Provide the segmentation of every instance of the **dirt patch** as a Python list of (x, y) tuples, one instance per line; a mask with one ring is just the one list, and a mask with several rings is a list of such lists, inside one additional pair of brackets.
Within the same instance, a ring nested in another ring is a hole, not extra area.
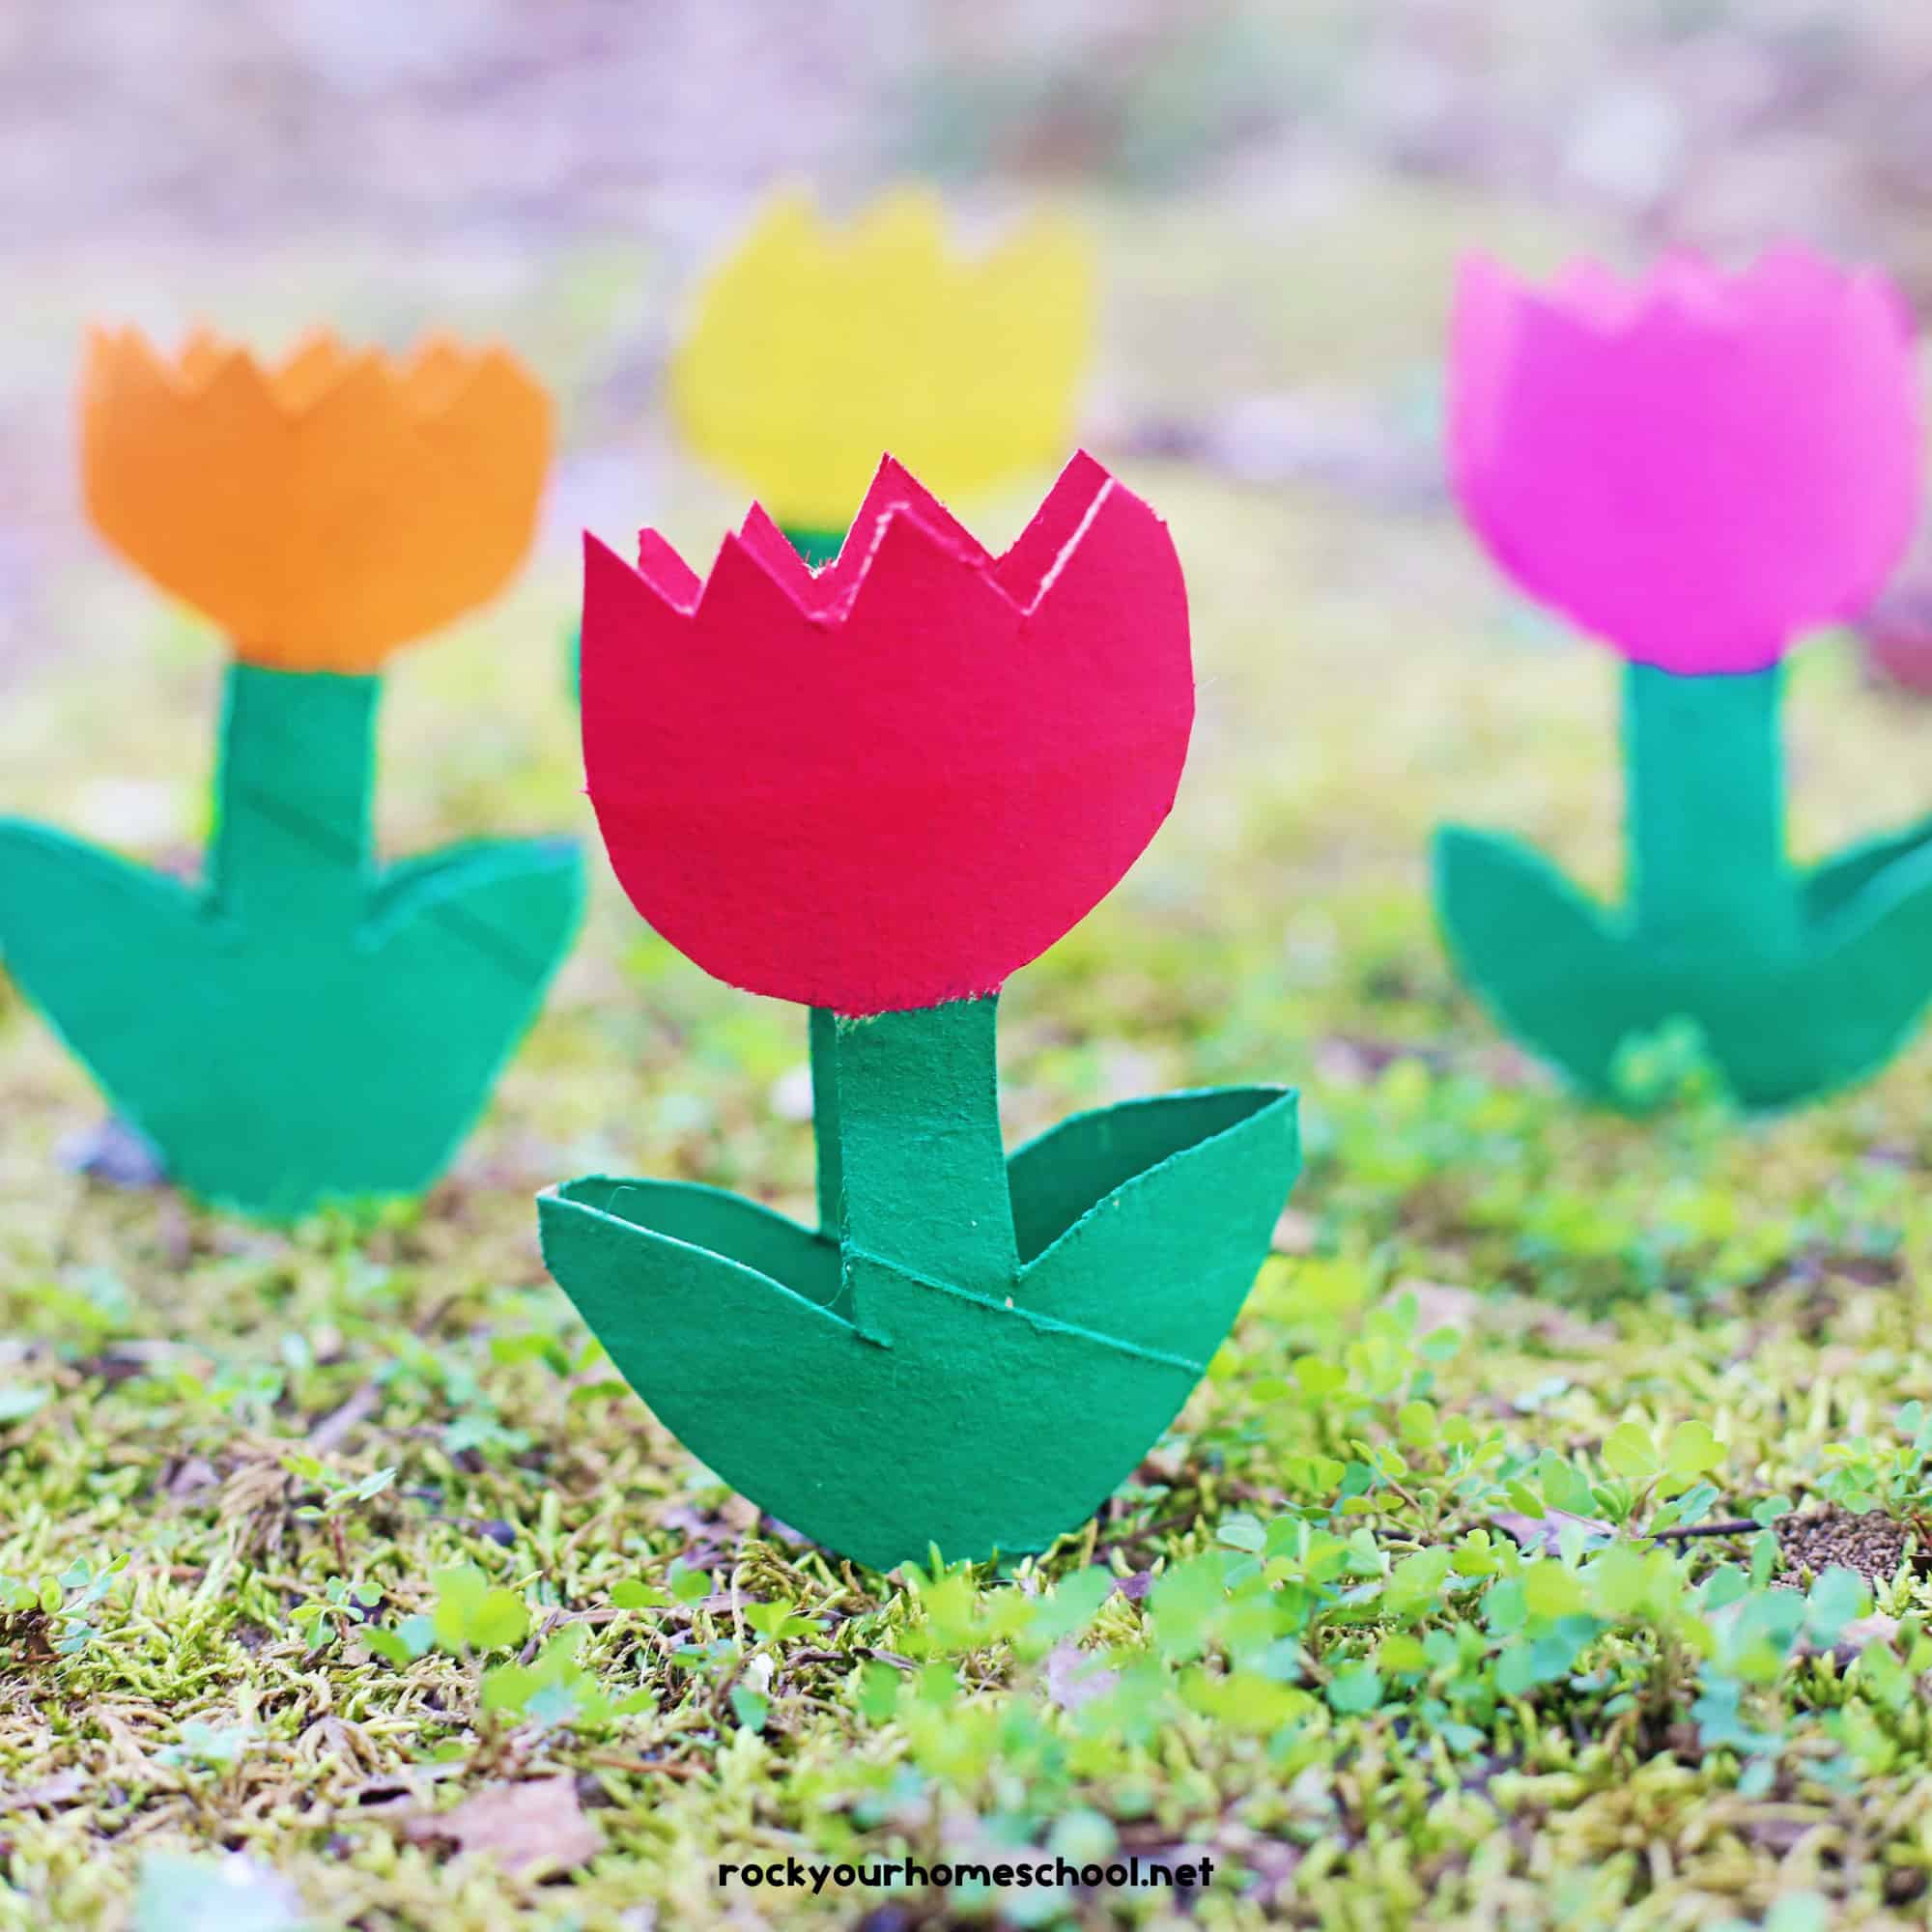
[(1833, 1505), (1823, 1509), (1788, 1515), (1774, 1522), (1786, 1576), (1778, 1579), (1800, 1584), (1836, 1566), (1850, 1569), (1874, 1585), (1889, 1583), (1906, 1558), (1912, 1526), (1876, 1512), (1860, 1515)]

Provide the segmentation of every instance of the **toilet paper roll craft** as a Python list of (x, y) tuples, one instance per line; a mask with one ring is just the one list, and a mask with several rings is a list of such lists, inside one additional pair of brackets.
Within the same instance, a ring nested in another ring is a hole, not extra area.
[(696, 1456), (784, 1524), (870, 1566), (1037, 1550), (1082, 1521), (1125, 1479), (1181, 1408), (1241, 1307), (1298, 1164), (1294, 1094), (1269, 1085), (1170, 1094), (1075, 1116), (1008, 1155), (998, 1114), (995, 1026), (999, 988), (1110, 892), (1168, 814), (1186, 754), (1194, 705), (1185, 591), (1168, 530), (1149, 506), (1085, 455), (1076, 457), (1011, 549), (992, 555), (895, 462), (883, 463), (836, 559), (815, 572), (757, 508), (700, 580), (657, 534), (644, 531), (635, 566), (590, 539), (585, 568), (582, 724), (588, 789), (618, 881), (658, 933), (720, 980), (811, 1009), (823, 1224), (815, 1230), (732, 1193), (685, 1182), (586, 1176), (539, 1202), (544, 1260), (634, 1387)]
[(88, 512), (102, 536), (158, 586), (221, 626), (231, 643), (214, 776), (213, 833), (200, 880), (185, 884), (43, 824), (0, 819), (0, 951), (6, 969), (178, 1183), (208, 1202), (269, 1219), (296, 1216), (327, 1201), (417, 1194), (436, 1179), (487, 1102), (497, 1074), (528, 1027), (580, 920), (582, 859), (569, 839), (474, 840), (395, 864), (379, 863), (372, 840), (377, 709), (387, 656), (495, 594), (526, 555), (549, 457), (552, 414), (544, 392), (512, 355), (435, 337), (401, 361), (315, 333), (277, 364), (200, 330), (173, 359), (126, 327), (92, 334), (81, 394), (81, 464)]
[(1537, 288), (1483, 257), (1463, 265), (1450, 355), (1454, 485), (1468, 524), (1518, 587), (1623, 656), (1627, 859), (1623, 902), (1605, 906), (1518, 838), (1448, 825), (1435, 841), (1435, 903), (1456, 968), (1503, 1025), (1597, 1098), (1638, 1106), (1628, 1055), (1667, 1027), (1690, 1025), (1743, 1105), (1783, 1107), (1857, 1081), (1882, 1065), (1917, 1025), (1932, 986), (1932, 820), (1804, 866), (1789, 853), (1780, 725), (1783, 658), (1804, 633), (1856, 613), (1884, 583), (1916, 527), (1923, 446), (1910, 327), (1901, 298), (1882, 275), (1785, 246), (1733, 274), (1676, 254), (1632, 283), (1588, 261)]

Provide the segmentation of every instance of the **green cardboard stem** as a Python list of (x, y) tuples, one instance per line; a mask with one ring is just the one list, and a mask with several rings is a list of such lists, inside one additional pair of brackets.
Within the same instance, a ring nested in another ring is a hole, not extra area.
[(1269, 1087), (1163, 1095), (1073, 1117), (998, 1165), (993, 998), (861, 1021), (814, 1019), (822, 1090), (835, 1097), (819, 1134), (841, 1167), (839, 1232), (812, 1231), (728, 1192), (686, 1183), (585, 1176), (540, 1198), (543, 1258), (628, 1380), (692, 1453), (786, 1526), (870, 1566), (1039, 1550), (1089, 1517), (1130, 1473), (1181, 1408), (1240, 1309), (1299, 1163), (1293, 1093)]
[(375, 675), (299, 674), (262, 669), (235, 662), (225, 681), (215, 779), (213, 827), (208, 865), (209, 910), (222, 919), (282, 926), (291, 939), (335, 926), (364, 890), (371, 858), (376, 718), (382, 681)]
[(812, 1009), (810, 1013), (809, 1036), (812, 1099), (812, 1123), (815, 1151), (818, 1228), (836, 1236), (841, 1223), (840, 1193), (842, 1182), (838, 1101), (837, 1017), (829, 1009)]
[(1687, 676), (1634, 663), (1625, 670), (1624, 741), (1627, 780), (1627, 870), (1633, 929), (1636, 942), (1715, 975), (1729, 968), (1741, 953), (1758, 959), (1788, 957), (1800, 934), (1800, 893), (1786, 853), (1783, 768), (1779, 723), (1782, 667), (1748, 674)]
[(815, 569), (835, 560), (838, 554), (847, 533), (844, 529), (816, 530), (790, 526), (781, 526), (786, 537), (805, 561)]
[(497, 1072), (533, 1018), (582, 913), (582, 863), (570, 840), (475, 841), (380, 869), (370, 852), (376, 678), (278, 671), (236, 662), (228, 673), (215, 783), (215, 826), (204, 885), (188, 887), (42, 825), (0, 820), (0, 954), (24, 996), (42, 1011), (127, 1122), (157, 1150), (171, 1179), (207, 1201), (265, 1219), (290, 1219), (328, 1201), (416, 1194), (437, 1178), (485, 1104)]
[(1540, 854), (1514, 838), (1453, 826), (1438, 831), (1434, 857), (1435, 907), (1456, 968), (1504, 1025), (1600, 1101), (1642, 1112), (1669, 1092), (1649, 1076), (1650, 1042), (1688, 1025), (1737, 1101), (1753, 1109), (1793, 1106), (1869, 1076), (1899, 1049), (1932, 996), (1932, 819), (1844, 851), (1804, 871), (1793, 866), (1785, 846), (1778, 671), (1693, 676), (1633, 666), (1625, 682), (1629, 872), (1627, 905), (1612, 911), (1579, 891)]
[(1003, 1295), (1011, 1292), (1019, 1267), (998, 1112), (995, 1037), (997, 995), (863, 1019), (836, 1018), (833, 1025), (836, 1144), (845, 1304), (864, 1337), (890, 1343), (893, 1334), (870, 1296), (889, 1291), (878, 1271)]

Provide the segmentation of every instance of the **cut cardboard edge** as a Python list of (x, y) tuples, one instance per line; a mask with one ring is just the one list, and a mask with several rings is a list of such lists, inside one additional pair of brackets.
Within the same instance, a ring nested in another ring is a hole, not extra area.
[[(616, 1197), (632, 1193), (636, 1209), (701, 1202), (726, 1218), (743, 1218), (756, 1235), (838, 1253), (834, 1237), (728, 1190), (694, 1183), (590, 1175), (560, 1182), (537, 1195), (541, 1249), (546, 1265), (576, 1304), (578, 1298), (553, 1262), (562, 1255), (564, 1232), (574, 1218), (584, 1217), (644, 1249), (659, 1243), (700, 1254), (754, 1277), (774, 1293), (843, 1327), (857, 1340), (864, 1339), (852, 1323), (829, 1305), (726, 1249), (667, 1231), (639, 1211), (626, 1211)], [(1137, 1121), (1171, 1115), (1185, 1121), (1206, 1103), (1233, 1114), (1205, 1133), (1194, 1133), (1122, 1176), (1023, 1264), (1020, 1281), (1037, 1268), (1050, 1273), (1055, 1259), (1084, 1227), (1108, 1213), (1178, 1160), (1197, 1154), (1276, 1114), (1297, 1114), (1299, 1094), (1293, 1087), (1259, 1086), (1192, 1090), (1140, 1098), (1076, 1114), (1029, 1141), (1008, 1157), (1009, 1186), (1016, 1160), (1037, 1168), (1057, 1140), (1125, 1115)], [(1046, 1330), (1065, 1330), (1069, 1323), (1020, 1302), (1010, 1312)], [(1097, 1342), (1137, 1354), (1147, 1351), (1127, 1337), (1072, 1324)], [(1292, 1157), (1279, 1190), (1285, 1199), (1299, 1169), (1299, 1135), (1291, 1124)]]
[(636, 1244), (641, 1253), (657, 1247), (697, 1257), (705, 1264), (727, 1267), (776, 1297), (782, 1308), (795, 1316), (819, 1320), (859, 1339), (852, 1323), (835, 1310), (715, 1244), (669, 1233), (636, 1215), (618, 1211), (612, 1199), (591, 1200), (589, 1195), (638, 1195), (639, 1207), (646, 1201), (684, 1204), (700, 1200), (710, 1210), (765, 1224), (758, 1231), (797, 1236), (802, 1248), (822, 1238), (781, 1213), (731, 1192), (694, 1182), (672, 1182), (596, 1175), (562, 1181), (537, 1194), (540, 1252), (545, 1266), (595, 1331), (596, 1326), (568, 1278), (572, 1270), (560, 1263), (575, 1227), (595, 1227), (606, 1235)]
[[(419, 1199), (444, 1172), (482, 1117), (502, 1072), (521, 1048), (581, 921), (585, 895), (584, 867), (577, 840), (559, 837), (521, 840), (477, 839), (398, 861), (362, 885), (363, 914), (348, 935), (373, 956), (419, 918), (461, 917), (466, 900), (490, 886), (539, 891), (551, 902), (544, 931), (549, 952), (540, 958), (527, 950), (530, 922), (507, 937), (482, 920), (468, 940), (516, 981), (522, 995), (514, 1025), (503, 1035), (475, 1106), (457, 1119), (428, 1171), (411, 1183), (373, 1189), (353, 1185), (267, 1200), (195, 1179), (202, 1162), (169, 1151), (170, 1136), (156, 1119), (151, 1096), (116, 1074), (99, 1037), (86, 1043), (66, 1001), (47, 998), (42, 981), (52, 963), (42, 958), (40, 973), (26, 970), (36, 950), (7, 939), (8, 912), (18, 915), (35, 895), (0, 891), (0, 963), (22, 1000), (120, 1118), (156, 1151), (173, 1186), (207, 1208), (268, 1225), (289, 1225), (327, 1206), (357, 1210), (381, 1202)], [(183, 944), (218, 947), (241, 932), (243, 922), (206, 880), (185, 882), (57, 827), (23, 819), (0, 819), (0, 881), (22, 865), (36, 871), (41, 891), (90, 894), (124, 910), (128, 919), (173, 920)]]
[(1111, 1127), (1182, 1125), (1204, 1115), (1211, 1124), (1190, 1126), (1182, 1139), (1161, 1134), (1151, 1146), (1137, 1147), (1132, 1166), (1122, 1171), (1089, 1205), (1075, 1212), (1042, 1244), (1022, 1241), (1022, 1273), (1035, 1266), (1127, 1188), (1174, 1161), (1206, 1148), (1285, 1107), (1298, 1116), (1299, 1090), (1280, 1085), (1258, 1083), (1250, 1085), (1177, 1090), (1168, 1094), (1140, 1096), (1069, 1115), (1009, 1151), (1007, 1161), (1009, 1191), (1015, 1189), (1015, 1223), (1032, 1218), (1025, 1210), (1036, 1202), (1035, 1169), (1041, 1172), (1038, 1193), (1068, 1153), (1085, 1160), (1093, 1157), (1079, 1143)]
[(1870, 923), (1893, 903), (1915, 896), (1921, 881), (1932, 874), (1932, 814), (1904, 828), (1858, 840), (1804, 869), (1800, 882), (1808, 922), (1824, 949), (1831, 950)]
[[(1646, 1111), (1618, 1091), (1614, 1063), (1623, 1043), (1677, 1017), (1699, 1021), (1694, 1005), (1649, 999), (1640, 970), (1623, 975), (1629, 999), (1657, 1010), (1634, 1015), (1612, 1042), (1605, 1025), (1588, 1065), (1578, 1061), (1576, 1036), (1559, 1051), (1548, 1011), (1572, 1008), (1579, 977), (1564, 963), (1577, 944), (1594, 951), (1606, 969), (1620, 953), (1641, 967), (1642, 941), (1608, 909), (1582, 893), (1538, 848), (1511, 836), (1448, 825), (1437, 829), (1433, 859), (1434, 902), (1443, 942), (1457, 976), (1502, 1032), (1530, 1048), (1588, 1098), (1626, 1113)], [(1922, 1022), (1932, 999), (1932, 948), (1918, 972), (1907, 956), (1888, 971), (1881, 926), (1909, 920), (1932, 894), (1932, 818), (1904, 830), (1860, 842), (1809, 868), (1791, 868), (1806, 906), (1824, 910), (1804, 923), (1803, 951), (1781, 970), (1799, 998), (1804, 978), (1844, 969), (1846, 994), (1858, 1002), (1859, 1021), (1846, 1043), (1808, 1046), (1797, 1059), (1804, 1078), (1767, 1084), (1763, 1065), (1742, 1066), (1712, 1041), (1713, 1061), (1729, 1081), (1744, 1080), (1737, 1102), (1751, 1114), (1777, 1114), (1853, 1089), (1882, 1070)], [(1505, 989), (1489, 964), (1498, 951), (1494, 925), (1479, 929), (1457, 916), (1457, 880), (1474, 877), (1471, 861), (1522, 895), (1541, 894), (1547, 964), (1533, 980), (1520, 969)], [(1858, 952), (1874, 945), (1877, 967), (1859, 965)], [(1568, 933), (1553, 930), (1552, 913), (1573, 918)], [(1906, 933), (1893, 933), (1891, 943), (1917, 954)], [(1653, 977), (1661, 980), (1684, 969), (1660, 966)], [(1843, 1012), (1843, 1003), (1823, 1002), (1819, 1010)]]

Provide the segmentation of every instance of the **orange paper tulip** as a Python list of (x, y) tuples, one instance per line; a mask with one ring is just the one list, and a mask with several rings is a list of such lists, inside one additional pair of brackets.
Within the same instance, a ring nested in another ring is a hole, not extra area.
[(82, 388), (82, 466), (88, 512), (100, 533), (156, 583), (224, 626), (243, 661), (282, 669), (369, 673), (397, 646), (434, 630), (496, 593), (519, 565), (531, 537), (551, 442), (550, 401), (526, 369), (503, 349), (470, 350), (438, 336), (399, 362), (376, 351), (349, 351), (328, 332), (315, 332), (273, 368), (203, 329), (171, 364), (134, 328), (92, 332)]

